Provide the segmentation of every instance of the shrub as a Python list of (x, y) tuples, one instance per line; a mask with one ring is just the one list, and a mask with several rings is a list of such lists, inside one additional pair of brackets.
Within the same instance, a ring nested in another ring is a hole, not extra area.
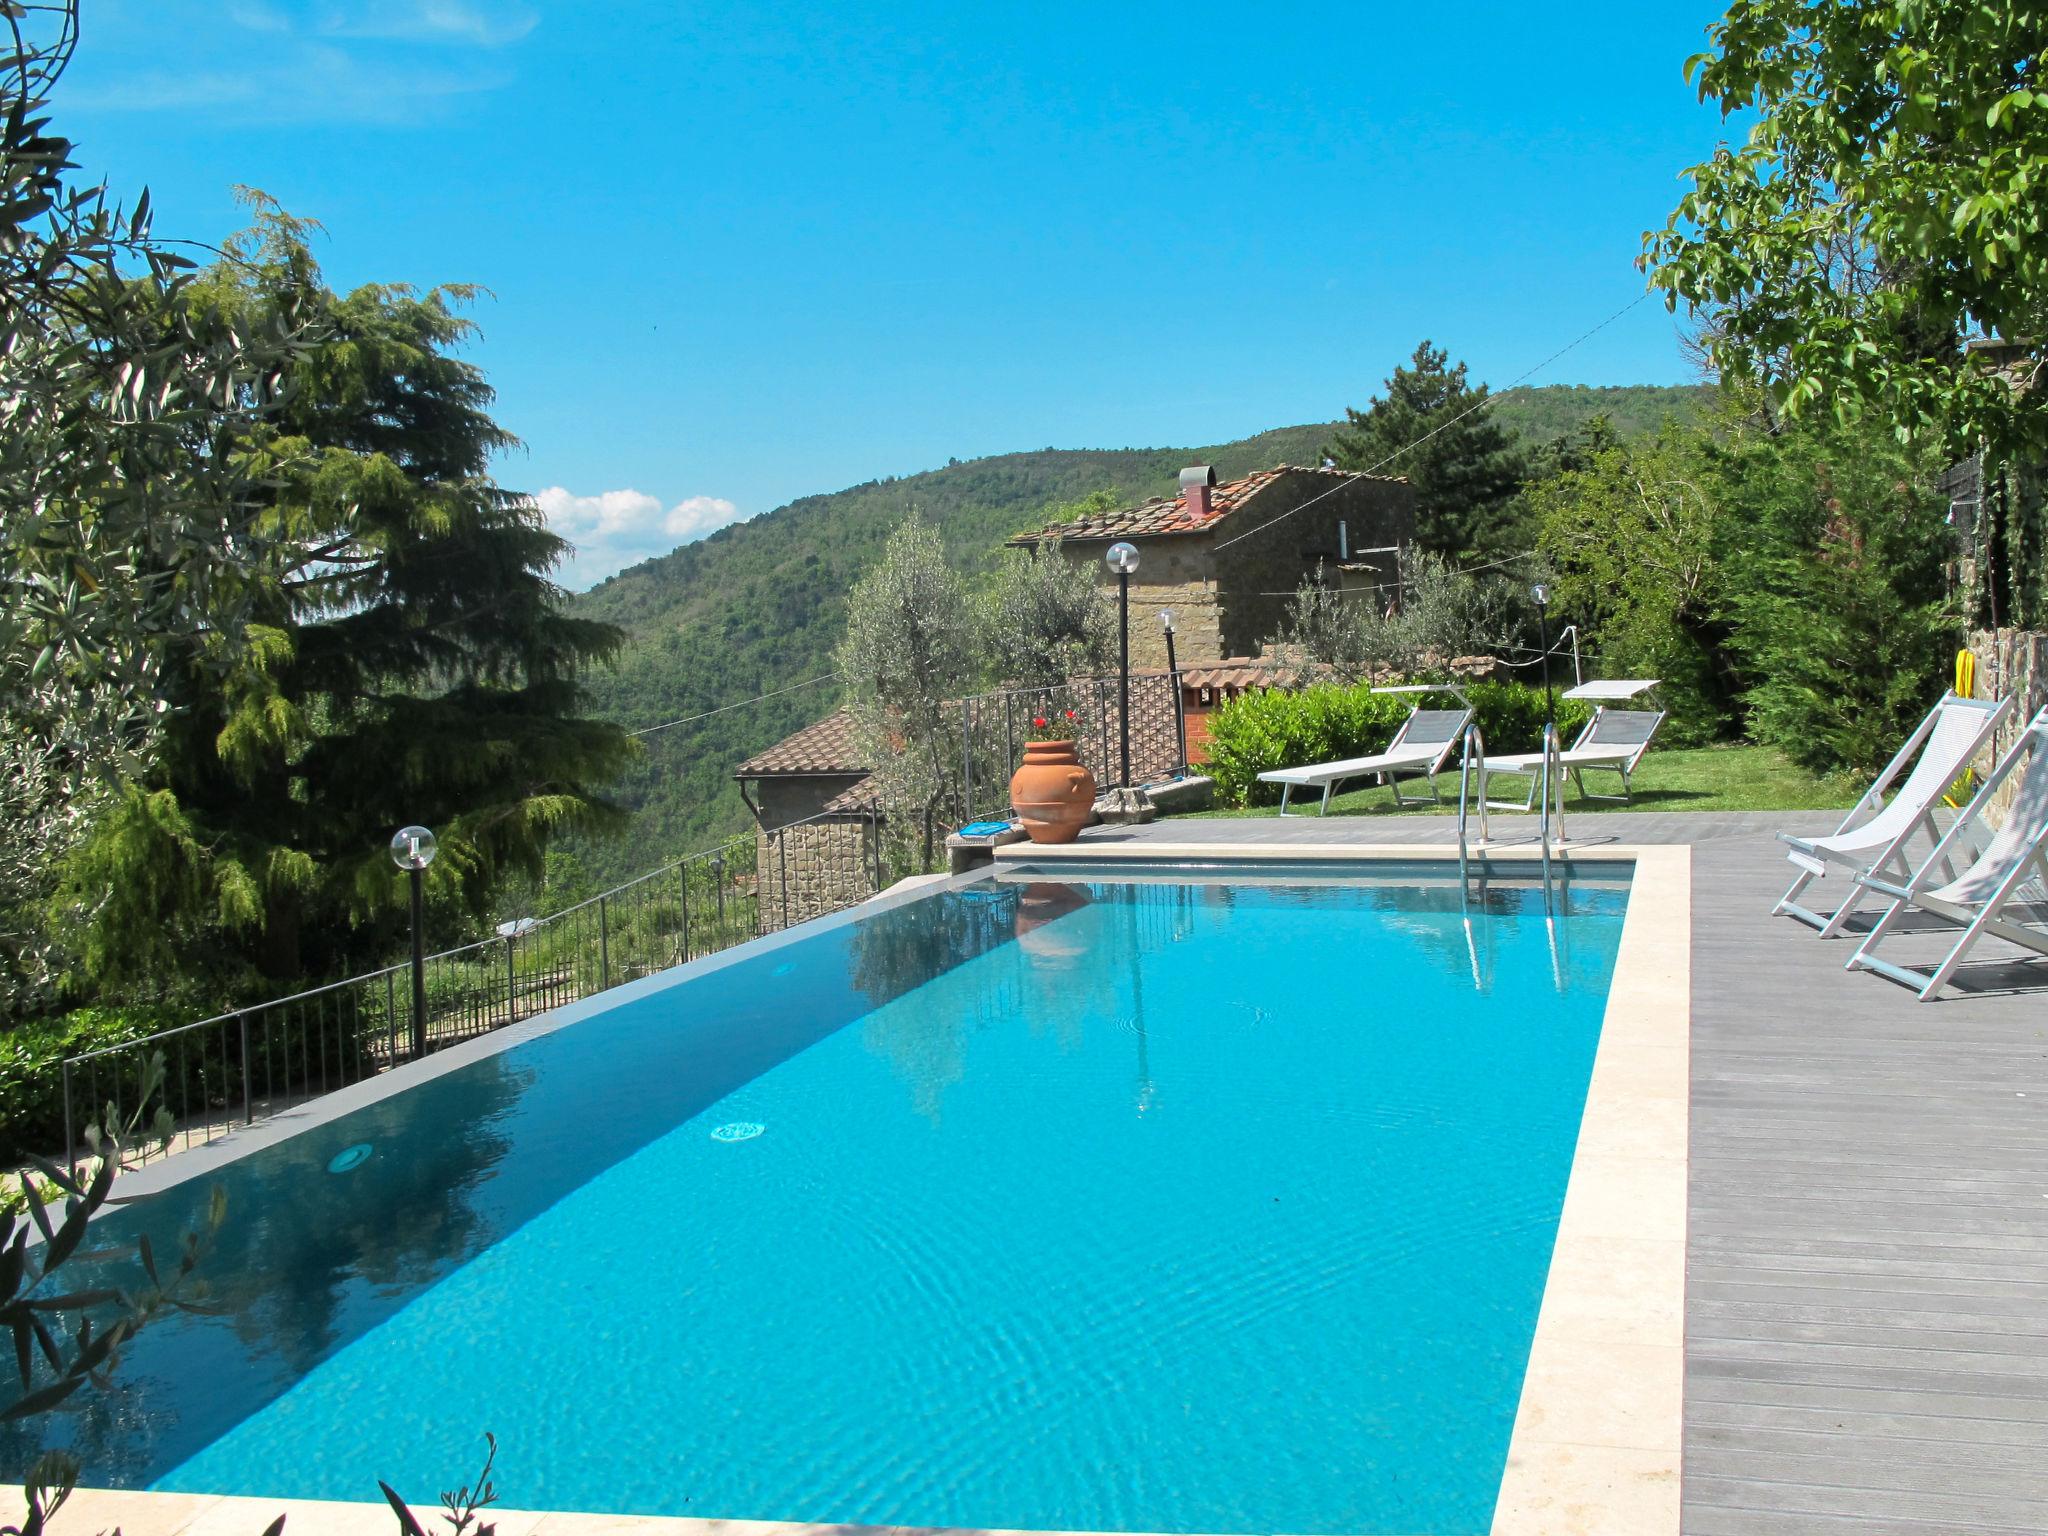
[[(196, 1022), (201, 1010), (190, 1006), (158, 1004), (89, 1007), (25, 1022), (0, 1034), (0, 1156), (48, 1155), (64, 1149), (63, 1060)], [(371, 988), (349, 1006), (339, 994), (297, 1005), (250, 1012), (250, 1086), (259, 1096), (357, 1080), (372, 1070), (368, 1042), (383, 1031), (382, 990)], [(241, 1032), (232, 1020), (165, 1041), (160, 1103), (179, 1116), (239, 1111), (245, 1097)], [(130, 1111), (147, 1053), (131, 1050), (100, 1063), (96, 1072), (73, 1074), (73, 1136), (101, 1117), (108, 1098)]]
[(65, 1058), (108, 1046), (125, 1043), (186, 1021), (188, 1015), (161, 1008), (143, 1006), (126, 1008), (90, 1007), (22, 1022), (0, 1034), (0, 1152), (12, 1159), (31, 1154), (49, 1154), (63, 1142), (64, 1110), (61, 1064)]
[[(1367, 755), (1384, 749), (1412, 705), (1413, 696), (1375, 694), (1368, 687), (1318, 686), (1294, 692), (1275, 690), (1248, 693), (1223, 704), (1210, 717), (1210, 756), (1207, 765), (1221, 803), (1237, 806), (1278, 803), (1279, 789), (1258, 782), (1257, 774), (1274, 769)], [(1545, 711), (1543, 689), (1516, 683), (1476, 683), (1462, 686), (1472, 703), (1489, 752), (1497, 754), (1537, 750)], [(1557, 701), (1558, 728), (1567, 742), (1589, 718), (1589, 707), (1578, 701)]]

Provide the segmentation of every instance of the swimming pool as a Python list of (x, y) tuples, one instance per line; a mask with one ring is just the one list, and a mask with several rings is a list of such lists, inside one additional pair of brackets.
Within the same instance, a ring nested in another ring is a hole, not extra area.
[(500, 1438), (499, 1481), (509, 1505), (817, 1521), (1115, 1530), (1484, 1531), (1498, 1489), (1628, 897), (1625, 867), (1573, 878), (1546, 921), (1541, 888), (1496, 881), (1469, 903), (1438, 869), (1028, 872), (953, 887), (692, 971), (250, 1156), (107, 1220), (106, 1233), (176, 1234), (223, 1183), (231, 1218), (206, 1266), (225, 1316), (159, 1323), (136, 1340), (115, 1392), (85, 1400), (67, 1422), (90, 1482), (282, 1496), (361, 1498), (379, 1477), (421, 1494), (467, 1476), (483, 1430)]

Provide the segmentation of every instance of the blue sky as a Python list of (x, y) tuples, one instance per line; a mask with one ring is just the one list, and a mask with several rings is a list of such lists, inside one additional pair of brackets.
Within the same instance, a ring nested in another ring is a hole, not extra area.
[[(230, 188), (250, 183), (328, 228), (321, 255), (332, 283), (472, 281), (491, 289), (474, 354), (499, 390), (499, 419), (528, 445), (501, 466), (506, 484), (535, 492), (579, 549), (571, 587), (802, 494), (1023, 447), (1206, 444), (1360, 405), (1426, 335), (1503, 385), (1631, 300), (1640, 233), (1669, 213), (1681, 168), (1707, 155), (1724, 131), (1680, 74), (1720, 8), (1710, 0), (1571, 5), (1340, 6), (545, 3), (473, 0), (85, 0), (85, 44), (56, 101), (85, 171), (155, 195), (158, 233), (216, 239), (241, 223)], [(1670, 317), (1651, 300), (1560, 361), (1533, 382), (1674, 383), (1688, 377)]]

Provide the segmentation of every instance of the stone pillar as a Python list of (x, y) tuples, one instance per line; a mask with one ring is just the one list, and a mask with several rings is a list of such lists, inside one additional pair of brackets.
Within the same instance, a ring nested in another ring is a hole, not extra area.
[[(2013, 629), (1972, 631), (1967, 644), (1976, 658), (1975, 696), (1982, 698), (2017, 697), (2016, 711), (1994, 740), (1994, 752), (1982, 764), (1985, 771), (2013, 742), (2023, 725), (2048, 703), (2048, 633)], [(2000, 819), (2016, 788), (2010, 781), (1993, 803), (1991, 815)]]

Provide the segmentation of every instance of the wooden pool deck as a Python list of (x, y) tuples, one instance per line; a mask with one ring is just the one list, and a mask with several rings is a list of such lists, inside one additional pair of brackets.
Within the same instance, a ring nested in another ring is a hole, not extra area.
[[(1566, 823), (1574, 841), (1693, 845), (1692, 1024), (1682, 1523), (1691, 1536), (1839, 1533), (2037, 1533), (2048, 1529), (2048, 964), (1988, 942), (1960, 977), (1968, 992), (1923, 1005), (1902, 987), (1840, 969), (1851, 946), (1766, 914), (1790, 876), (1775, 831), (1830, 829), (1828, 814), (1573, 814)], [(1134, 844), (1443, 843), (1454, 835), (1443, 818), (1365, 817), (1169, 821), (1090, 833), (1090, 841)], [(1933, 934), (1900, 944), (1901, 959), (1920, 964), (1943, 946)], [(1529, 818), (1498, 817), (1494, 830), (1502, 843), (1530, 838)]]

